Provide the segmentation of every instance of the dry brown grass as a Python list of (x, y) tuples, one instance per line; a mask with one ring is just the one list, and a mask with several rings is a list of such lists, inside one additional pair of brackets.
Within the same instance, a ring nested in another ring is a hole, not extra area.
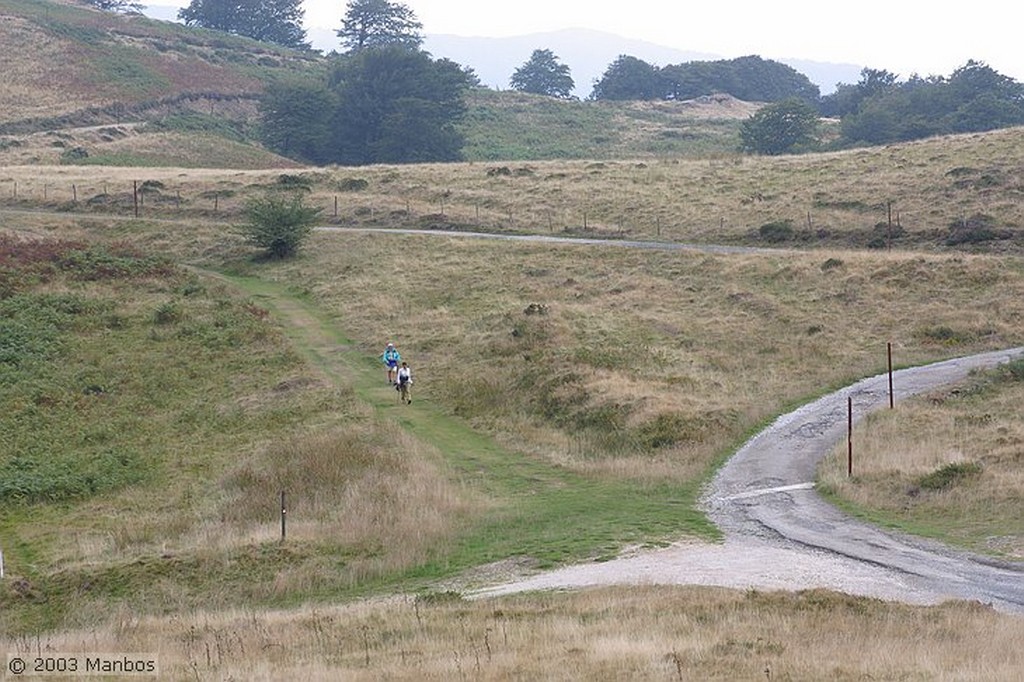
[[(47, 561), (63, 569), (88, 572), (90, 567), (127, 565), (152, 556), (228, 562), (257, 548), (272, 546), (280, 537), (280, 491), (287, 490), (287, 536), (291, 547), (299, 547), (297, 558), (281, 566), (276, 577), (263, 585), (255, 576), (249, 590), (263, 595), (303, 593), (320, 585), (355, 585), (417, 566), (444, 548), (467, 517), (486, 504), (447, 478), (435, 455), (410, 436), (364, 416), (365, 421), (276, 439), (247, 456), (239, 454), (235, 463), (203, 460), (200, 453), (182, 453), (182, 472), (160, 489), (142, 488), (59, 512), (60, 528), (23, 528), (20, 535), (25, 542), (55, 548)], [(197, 596), (160, 592), (150, 597), (168, 609), (182, 608)], [(327, 573), (310, 552), (317, 547), (346, 558)], [(199, 467), (211, 473), (203, 481), (187, 470)]]
[(913, 531), (936, 535), (983, 553), (995, 553), (1017, 560), (1024, 559), (1024, 509), (1019, 502), (1024, 498), (1024, 423), (1019, 419), (1024, 390), (1018, 381), (996, 380), (992, 376), (1007, 375), (1004, 369), (971, 379), (967, 383), (905, 402), (892, 411), (886, 410), (872, 415), (854, 430), (854, 477), (847, 477), (848, 448), (845, 441), (822, 464), (820, 478), (825, 486), (843, 499), (878, 516), (897, 521)]
[(420, 599), (396, 599), (283, 611), (200, 612), (169, 618), (139, 618), (126, 611), (87, 630), (0, 642), (11, 652), (30, 653), (41, 647), (54, 652), (147, 652), (158, 659), (161, 679), (464, 680), (532, 679), (643, 680), (807, 680), (908, 679), (981, 681), (1016, 679), (1024, 664), (1024, 621), (975, 605), (952, 603), (923, 609), (813, 591), (799, 594), (725, 591), (705, 588), (639, 588), (594, 590), (570, 594), (523, 595), (471, 603), (442, 594)]
[[(1015, 256), (828, 250), (735, 255), (528, 244), (415, 236), (318, 233), (301, 258), (289, 263), (253, 266), (223, 223), (207, 222), (113, 221), (100, 214), (85, 218), (5, 217), (33, 232), (133, 238), (159, 251), (218, 267), (228, 260), (309, 293), (369, 359), (387, 337), (397, 341), (417, 372), (417, 394), (540, 459), (594, 477), (691, 482), (763, 420), (816, 393), (883, 369), (885, 342), (894, 342), (897, 363), (906, 364), (1020, 344), (1024, 304), (1024, 275)], [(143, 621), (127, 608), (117, 621), (97, 602), (73, 620), (93, 627), (49, 637), (54, 648), (156, 651), (172, 677), (320, 678), (499, 679), (517, 675), (533, 678), (763, 679), (766, 667), (788, 679), (864, 678), (1009, 679), (1020, 667), (1020, 623), (976, 606), (918, 609), (816, 594), (800, 597), (683, 590), (611, 590), (590, 593), (517, 597), (498, 601), (321, 607), (282, 614), (221, 611)], [(311, 170), (314, 201), (342, 197), (339, 223), (383, 226), (464, 224), (548, 232), (547, 216), (559, 208), (566, 224), (585, 210), (596, 228), (613, 232), (663, 214), (646, 209), (654, 196), (686, 221), (661, 223), (663, 239), (740, 239), (763, 220), (802, 209), (820, 193), (861, 202), (899, 185), (904, 224), (939, 230), (959, 213), (985, 209), (1009, 225), (1019, 220), (1016, 196), (1020, 130), (869, 151), (791, 159), (641, 164), (530, 164), (533, 174), (489, 178), (483, 165)], [(236, 549), (267, 546), (277, 529), (272, 510), (256, 511), (254, 498), (272, 496), (294, 449), (323, 486), (313, 498), (295, 500), (309, 519), (293, 526), (297, 540), (335, 534), (366, 550), (352, 566), (354, 580), (416, 560), (479, 502), (442, 478), (432, 452), (398, 438), (398, 448), (416, 453), (418, 462), (397, 464), (379, 432), (359, 477), (338, 457), (360, 439), (320, 423), (313, 437), (268, 445), (196, 488), (168, 488), (166, 499), (127, 495), (114, 503), (88, 504), (41, 532), (77, 537), (58, 559), (66, 565), (156, 553), (166, 533), (171, 551), (221, 545), (230, 551), (209, 558), (209, 573), (216, 576)], [(77, 183), (86, 197), (109, 184), (155, 179), (187, 198), (223, 191), (217, 217), (230, 217), (246, 195), (277, 181), (280, 171), (249, 172), (20, 167), (0, 171), (0, 194), (19, 181), (18, 207), (38, 208), (40, 186)], [(282, 558), (280, 575), (254, 580), (252, 598), (324, 591), (336, 566), (325, 555)], [(968, 454), (1014, 463), (1020, 437), (1009, 407), (1000, 407), (994, 433), (975, 437), (985, 450)], [(953, 415), (952, 436), (924, 421), (939, 436), (902, 475), (911, 479), (947, 461), (966, 433)], [(947, 171), (957, 163), (1002, 170), (1005, 181), (998, 193), (955, 186)], [(1007, 476), (1007, 485), (974, 487), (977, 520), (986, 506), (1019, 502), (1021, 489)], [(186, 613), (195, 603), (171, 582), (151, 586), (148, 605)], [(856, 237), (880, 207), (867, 212), (834, 209), (836, 226)], [(960, 513), (969, 503), (958, 494), (935, 496), (931, 514)], [(210, 605), (238, 603), (238, 594), (209, 587)], [(368, 190), (349, 194), (340, 188), (349, 177), (368, 180)], [(229, 518), (244, 508), (263, 517), (256, 523)], [(230, 407), (244, 410), (269, 397), (261, 393)], [(981, 533), (1019, 539), (1019, 527)], [(898, 170), (884, 164), (893, 158), (920, 160)], [(349, 475), (349, 492), (329, 483)], [(678, 438), (651, 446), (651, 439), (667, 433)], [(166, 204), (158, 216), (188, 211)], [(872, 506), (904, 500), (899, 491)], [(546, 314), (525, 314), (535, 302)]]
[[(437, 164), (310, 169), (301, 174), (312, 184), (310, 202), (324, 208), (324, 219), (337, 224), (390, 227), (445, 227), (554, 234), (572, 233), (674, 241), (765, 243), (758, 234), (762, 225), (788, 220), (794, 233), (788, 245), (819, 248), (885, 246), (891, 205), (894, 248), (942, 248), (954, 225), (986, 215), (1000, 236), (970, 248), (1019, 252), (1024, 212), (1018, 199), (1024, 188), (1024, 129), (1018, 128), (868, 149), (780, 158), (580, 162), (553, 161), (509, 164), (510, 176), (488, 173), (502, 164)], [(77, 183), (80, 203), (103, 191), (131, 195), (131, 181), (159, 180), (166, 185), (165, 195), (180, 195), (185, 202), (152, 203), (145, 211), (150, 216), (193, 215), (213, 208), (212, 191), (221, 193), (218, 209), (229, 220), (246, 197), (275, 181), (280, 172), (183, 171), (179, 169), (54, 168), (8, 167), (0, 175), (0, 199), (11, 199), (14, 182), (18, 182), (20, 201), (35, 205), (44, 203), (44, 185), (50, 187), (49, 202), (71, 200), (71, 185)], [(366, 182), (365, 190), (347, 190), (353, 182)]]
[(0, 71), (3, 75), (0, 85), (0, 122), (43, 116), (55, 116), (87, 106), (110, 103), (97, 98), (96, 94), (76, 88), (53, 88), (55, 82), (75, 83), (84, 79), (85, 72), (77, 61), (69, 58), (70, 42), (51, 36), (26, 19), (18, 16), (0, 15), (0, 45), (4, 46), (0, 54)]
[[(516, 447), (578, 470), (622, 476), (692, 479), (759, 422), (802, 399), (884, 368), (886, 342), (893, 341), (898, 363), (913, 363), (1018, 343), (1024, 279), (1013, 261), (994, 257), (930, 256), (842, 252), (733, 255), (501, 243), (443, 238), (322, 233), (306, 258), (275, 269), (273, 275), (311, 291), (338, 317), (368, 355), (387, 337), (397, 341), (421, 376), (421, 391)], [(941, 327), (956, 330), (960, 337), (953, 345), (932, 338)], [(673, 441), (644, 447), (663, 427), (674, 435)], [(529, 304), (546, 305), (546, 314), (527, 315)]]

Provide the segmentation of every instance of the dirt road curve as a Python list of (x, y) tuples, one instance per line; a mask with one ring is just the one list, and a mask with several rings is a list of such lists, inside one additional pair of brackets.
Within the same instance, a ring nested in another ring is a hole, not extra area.
[[(726, 535), (723, 545), (679, 544), (660, 550), (634, 552), (612, 561), (578, 565), (519, 579), (475, 592), (475, 597), (523, 591), (617, 584), (700, 584), (742, 588), (794, 590), (821, 587), (858, 595), (925, 604), (951, 599), (977, 600), (1004, 612), (1024, 614), (1024, 565), (978, 557), (932, 542), (879, 529), (850, 518), (822, 500), (813, 487), (815, 464), (846, 435), (848, 399), (852, 397), (854, 420), (888, 404), (888, 376), (882, 374), (837, 391), (784, 416), (746, 443), (724, 466), (703, 496), (703, 508)], [(894, 397), (898, 400), (958, 381), (977, 368), (991, 367), (1024, 354), (1024, 347), (951, 360), (894, 373)]]

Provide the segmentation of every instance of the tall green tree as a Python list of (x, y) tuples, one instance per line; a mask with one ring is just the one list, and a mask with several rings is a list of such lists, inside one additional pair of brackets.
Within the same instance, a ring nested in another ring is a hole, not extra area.
[(819, 121), (817, 111), (806, 102), (798, 98), (791, 98), (783, 101), (767, 105), (761, 108), (752, 116), (741, 124), (740, 135), (743, 149), (759, 154), (776, 155), (802, 150), (809, 147), (815, 142)]
[(594, 100), (656, 100), (664, 98), (665, 88), (663, 79), (658, 68), (638, 58), (621, 54), (605, 71), (601, 79), (595, 83), (590, 98)]
[(330, 74), (328, 85), (338, 102), (332, 122), (331, 161), (351, 165), (459, 160), (464, 139), (457, 126), (466, 112), (464, 95), (471, 82), (471, 75), (455, 62), (445, 59), (433, 60), (428, 53), (398, 45), (360, 50), (339, 57)]
[(368, 48), (396, 45), (417, 49), (422, 43), (422, 25), (417, 19), (413, 11), (404, 4), (387, 0), (351, 0), (342, 21), (342, 26), (336, 33), (345, 51), (357, 51)]
[(302, 22), (304, 14), (301, 0), (192, 0), (188, 6), (179, 10), (178, 16), (186, 25), (222, 31), (292, 48), (305, 49), (309, 48)]
[(331, 162), (330, 150), (332, 135), (332, 123), (338, 104), (336, 97), (323, 80), (312, 82), (275, 83), (268, 85), (259, 102), (262, 138), (267, 147), (284, 156), (316, 164)]
[(570, 74), (570, 70), (568, 66), (559, 62), (558, 58), (550, 49), (538, 49), (533, 51), (530, 59), (517, 69), (510, 78), (510, 85), (514, 90), (564, 99), (571, 99), (575, 84)]

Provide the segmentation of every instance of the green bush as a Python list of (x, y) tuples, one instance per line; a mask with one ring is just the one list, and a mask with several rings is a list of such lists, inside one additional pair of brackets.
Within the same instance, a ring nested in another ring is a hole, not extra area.
[(309, 236), (322, 209), (305, 206), (302, 194), (297, 193), (286, 196), (269, 194), (249, 200), (245, 207), (246, 222), (240, 229), (240, 233), (247, 241), (255, 246), (266, 249), (269, 256), (277, 258), (285, 258), (294, 254)]
[(762, 240), (773, 243), (784, 242), (793, 239), (795, 232), (791, 220), (780, 220), (764, 224), (759, 229), (759, 235)]
[(978, 476), (981, 472), (981, 466), (974, 462), (955, 462), (948, 464), (921, 478), (919, 482), (920, 488), (930, 490), (944, 490), (966, 479)]

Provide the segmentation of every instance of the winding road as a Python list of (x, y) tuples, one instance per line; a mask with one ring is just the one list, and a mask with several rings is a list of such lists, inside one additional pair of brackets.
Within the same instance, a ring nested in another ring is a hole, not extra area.
[[(751, 589), (792, 589), (825, 588), (852, 594), (920, 604), (932, 604), (951, 599), (979, 601), (1007, 613), (1024, 614), (1024, 563), (1005, 562), (952, 549), (939, 543), (877, 528), (849, 517), (822, 499), (813, 488), (816, 464), (847, 434), (848, 400), (852, 400), (855, 421), (888, 404), (888, 374), (872, 377), (823, 397), (781, 417), (750, 440), (723, 466), (702, 497), (702, 506), (726, 537), (723, 544), (680, 543), (664, 549), (636, 551), (611, 561), (570, 566), (475, 591), (474, 597), (525, 591), (619, 584), (699, 584)], [(896, 401), (959, 381), (976, 369), (988, 368), (1024, 355), (1024, 346), (900, 370), (892, 375)]]

